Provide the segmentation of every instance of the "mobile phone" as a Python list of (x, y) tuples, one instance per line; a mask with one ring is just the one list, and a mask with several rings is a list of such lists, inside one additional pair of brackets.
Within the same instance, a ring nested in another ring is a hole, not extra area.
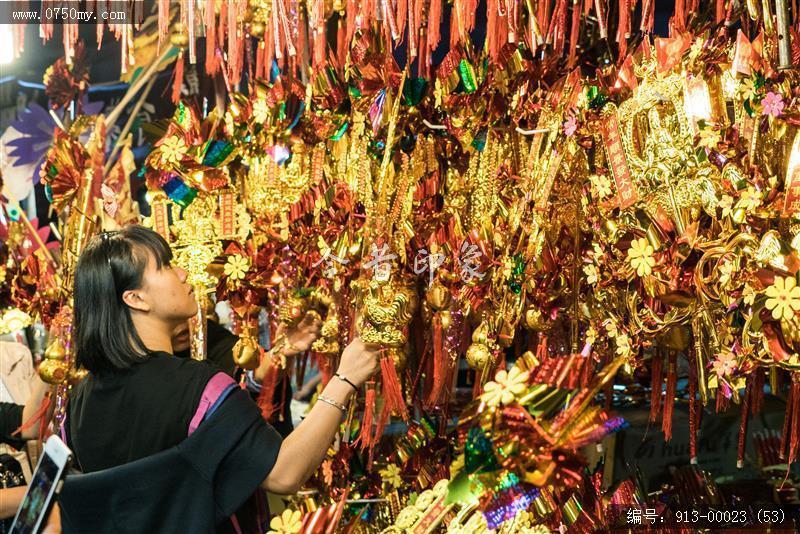
[(57, 488), (65, 473), (71, 459), (72, 454), (70, 450), (57, 435), (52, 435), (46, 442), (32, 479), (20, 507), (17, 512), (10, 530), (11, 534), (38, 534), (44, 525), (54, 501)]

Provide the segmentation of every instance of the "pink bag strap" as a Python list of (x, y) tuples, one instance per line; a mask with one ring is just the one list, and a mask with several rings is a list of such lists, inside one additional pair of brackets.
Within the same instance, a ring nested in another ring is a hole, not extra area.
[(189, 424), (188, 435), (193, 434), (205, 417), (210, 407), (214, 405), (223, 393), (236, 383), (231, 377), (223, 372), (218, 372), (209, 381), (204, 389), (196, 411)]

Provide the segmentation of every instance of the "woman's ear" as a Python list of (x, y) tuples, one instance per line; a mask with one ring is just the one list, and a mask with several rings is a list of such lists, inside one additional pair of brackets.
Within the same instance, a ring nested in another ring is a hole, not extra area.
[(144, 312), (149, 312), (151, 308), (139, 290), (128, 290), (122, 293), (122, 301), (129, 307), (134, 310)]

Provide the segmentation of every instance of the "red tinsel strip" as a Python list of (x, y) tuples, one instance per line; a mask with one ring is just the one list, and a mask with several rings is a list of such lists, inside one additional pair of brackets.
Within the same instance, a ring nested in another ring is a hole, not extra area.
[(180, 99), (184, 73), (184, 53), (182, 49), (177, 60), (174, 75), (171, 97), (173, 103), (177, 104)]
[(442, 4), (443, 0), (431, 0), (428, 14), (427, 37), (427, 49), (431, 52), (435, 51), (439, 44), (441, 37), (440, 30), (442, 14)]
[(399, 40), (402, 40), (406, 28), (406, 24), (408, 20), (408, 2), (411, 0), (396, 0), (395, 9), (396, 16), (395, 17), (397, 28), (397, 35), (399, 36)]
[(644, 0), (642, 11), (642, 18), (640, 28), (642, 32), (648, 33), (652, 33), (654, 28), (654, 0)]
[(549, 12), (550, 2), (548, 1), (542, 1), (538, 3), (537, 10), (536, 18), (539, 26), (539, 29), (543, 37), (549, 35), (550, 10)]
[(368, 381), (365, 397), (365, 404), (359, 437), (358, 440), (362, 449), (363, 450), (372, 446), (372, 428), (373, 424), (376, 398), (376, 390), (374, 381)]
[(655, 422), (660, 409), (662, 392), (663, 372), (663, 357), (660, 353), (656, 353), (653, 357), (651, 375), (652, 379), (651, 384), (651, 393), (649, 422)]
[(347, 35), (346, 26), (342, 18), (340, 16), (337, 21), (337, 34), (336, 57), (340, 65), (344, 65), (347, 52)]
[(749, 416), (751, 401), (753, 385), (752, 379), (748, 379), (745, 389), (745, 395), (741, 409), (741, 415), (738, 439), (737, 448), (737, 467), (742, 468), (744, 463), (744, 459), (746, 440), (747, 424)]
[(673, 36), (676, 32), (681, 33), (685, 30), (686, 14), (686, 9), (685, 0), (676, 0), (673, 14), (670, 25), (670, 36)]
[(765, 375), (763, 372), (757, 371), (753, 377), (753, 387), (751, 403), (751, 414), (754, 416), (760, 413), (763, 404)]
[(560, 0), (557, 11), (556, 26), (553, 42), (554, 44), (554, 49), (559, 55), (563, 55), (566, 47), (566, 31), (567, 9), (567, 0)]
[(170, 24), (170, 12), (169, 8), (170, 0), (159, 0), (158, 12), (159, 47), (170, 33), (169, 22)]
[(573, 0), (572, 9), (571, 31), (570, 35), (568, 63), (571, 68), (575, 66), (577, 54), (577, 45), (580, 37), (581, 17), (581, 11), (579, 3), (579, 0)]
[(792, 412), (787, 414), (787, 418), (792, 420), (793, 429), (790, 441), (788, 463), (791, 464), (797, 460), (798, 448), (800, 445), (800, 376), (796, 375), (795, 376), (792, 383), (793, 395)]
[(600, 34), (601, 39), (608, 39), (608, 34), (606, 16), (606, 11), (604, 5), (604, 0), (594, 0), (595, 8)]
[(673, 352), (669, 354), (668, 370), (667, 375), (666, 390), (662, 420), (662, 429), (664, 433), (666, 441), (670, 441), (672, 436), (672, 423), (675, 400), (675, 396), (677, 379), (677, 354)]
[(616, 39), (619, 44), (619, 56), (621, 62), (627, 56), (627, 40), (630, 35), (630, 29), (631, 25), (630, 16), (630, 0), (619, 0), (619, 19)]
[(215, 12), (215, 0), (207, 0), (205, 10), (205, 21), (204, 21), (206, 33), (206, 59), (205, 64), (206, 72), (210, 75), (214, 75), (219, 67), (219, 63), (217, 59), (216, 50), (217, 42)]

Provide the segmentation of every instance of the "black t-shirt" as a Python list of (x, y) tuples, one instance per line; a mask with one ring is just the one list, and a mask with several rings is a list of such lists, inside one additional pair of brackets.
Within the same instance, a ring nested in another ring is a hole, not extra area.
[[(117, 466), (154, 455), (178, 445), (186, 439), (190, 422), (196, 411), (205, 386), (218, 369), (209, 362), (175, 357), (167, 353), (157, 352), (144, 362), (125, 372), (90, 375), (74, 388), (70, 395), (66, 428), (68, 445), (73, 451), (76, 463), (82, 472), (89, 473)], [(256, 423), (241, 440), (241, 449), (234, 454), (250, 455), (259, 453), (250, 444), (264, 440), (256, 436), (272, 436), (275, 461), (282, 438), (259, 417)], [(237, 515), (242, 523), (251, 523), (256, 512), (252, 502), (248, 501)], [(222, 531), (229, 530), (226, 524)]]
[[(235, 364), (233, 358), (233, 348), (240, 338), (214, 321), (207, 321), (207, 361), (211, 362), (220, 370), (238, 380), (240, 371)], [(292, 396), (292, 389), (288, 379), (288, 375), (284, 374), (281, 380), (276, 384), (273, 396), (273, 406), (282, 408), (279, 413), (275, 413), (269, 422), (285, 439), (293, 429), (290, 407)], [(190, 358), (190, 349), (182, 351), (176, 351), (175, 356), (181, 358)]]
[(74, 388), (70, 396), (67, 437), (83, 472), (93, 472), (126, 463), (155, 454), (178, 444), (186, 438), (190, 421), (196, 411), (203, 391), (208, 381), (218, 370), (209, 363), (175, 358), (167, 353), (159, 352), (153, 354), (148, 360), (125, 372), (90, 375)]

